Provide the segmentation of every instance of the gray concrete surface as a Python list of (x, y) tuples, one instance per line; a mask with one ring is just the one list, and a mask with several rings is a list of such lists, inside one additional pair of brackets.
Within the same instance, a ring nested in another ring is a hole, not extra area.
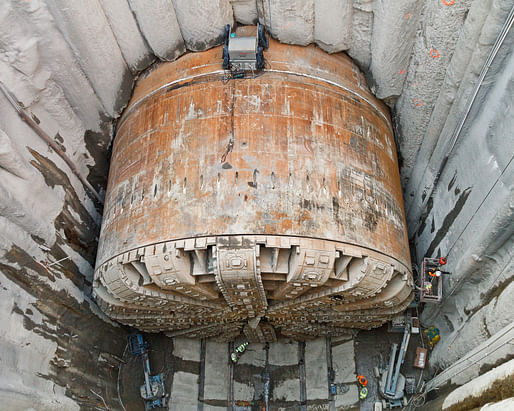
[(266, 353), (264, 344), (252, 343), (247, 348), (242, 356), (238, 362), (240, 364), (250, 364), (259, 367), (265, 367), (266, 363)]
[(337, 344), (332, 344), (332, 365), (335, 374), (334, 381), (336, 383), (354, 383), (356, 379), (355, 368), (355, 359), (354, 343), (352, 339), (351, 340)]
[(459, 35), (472, 1), (460, 1), (452, 7), (445, 6), (442, 2), (430, 2), (426, 4), (421, 22), (422, 29), (417, 31), (412, 56), (408, 70), (404, 69), (404, 76), (406, 80), (401, 96), (395, 106), (400, 113), (399, 124), (403, 134), (412, 137), (401, 141), (399, 149), (404, 160), (402, 164), (402, 171), (404, 175), (409, 175), (413, 168), (417, 153), (422, 141), (433, 111), (434, 106), (440, 94), (448, 91), (441, 90), (446, 74), (447, 68), (453, 56)]
[(194, 340), (186, 338), (176, 337), (178, 338), (174, 338), (173, 355), (180, 358), (184, 360), (199, 362), (200, 360), (200, 340)]
[(173, 374), (173, 382), (170, 397), (169, 410), (176, 411), (198, 411), (198, 375), (180, 371)]
[(385, 0), (378, 0), (374, 4), (373, 30), (371, 48), (371, 62), (370, 69), (375, 85), (375, 93), (377, 97), (382, 99), (392, 97), (396, 97), (401, 94), (409, 62), (422, 9), (420, 0), (400, 0), (392, 2)]
[(337, 52), (349, 49), (352, 41), (352, 28), (353, 6), (352, 1), (348, 0), (318, 0), (314, 2), (314, 40), (316, 44), (329, 53)]
[(297, 364), (298, 360), (298, 343), (294, 341), (288, 340), (279, 340), (277, 343), (270, 345), (269, 354), (269, 364), (280, 366)]
[(348, 55), (356, 62), (362, 71), (368, 72), (371, 61), (371, 45), (373, 25), (373, 0), (355, 0), (353, 3), (353, 15), (351, 39), (351, 45), (348, 51)]
[(204, 396), (205, 400), (217, 400), (226, 401), (228, 397), (229, 371), (228, 346), (224, 343), (219, 343), (212, 341), (208, 341), (206, 348), (205, 381)]
[(250, 24), (256, 24), (258, 20), (257, 2), (254, 0), (230, 0), (233, 9), (234, 15), (234, 19), (239, 23), (247, 25)]
[[(423, 254), (449, 254), (449, 269), (454, 273), (445, 286), (446, 301), (440, 306), (426, 309), (423, 319), (427, 325), (435, 324), (442, 330), (442, 343), (433, 352), (433, 366), (447, 367), (472, 346), (493, 336), (512, 315), (512, 238), (513, 203), (512, 140), (512, 30), (506, 38), (478, 94), (454, 150), (447, 146), (474, 90), (480, 72), (513, 4), (511, 0), (440, 2), (355, 0), (351, 11), (340, 1), (325, 20), (312, 1), (232, 1), (221, 4), (228, 16), (231, 3), (237, 21), (249, 22), (258, 16), (281, 41), (298, 44), (320, 42), (346, 49), (347, 31), (326, 29), (351, 20), (351, 41), (348, 52), (371, 79), (377, 95), (396, 107), (393, 115), (403, 163), (402, 174), (410, 234), (418, 265)], [(101, 207), (62, 159), (19, 119), (5, 98), (0, 94), (0, 195), (0, 281), (5, 295), (0, 310), (8, 320), (0, 326), (0, 357), (5, 359), (3, 381), (10, 381), (9, 401), (13, 408), (21, 408), (32, 398), (37, 409), (53, 409), (104, 406), (90, 390), (101, 393), (113, 409), (119, 406), (115, 396), (116, 373), (103, 363), (94, 370), (104, 374), (100, 386), (92, 385), (89, 350), (107, 350), (98, 334), (84, 332), (86, 323), (113, 339), (112, 354), (123, 355), (124, 330), (109, 322), (91, 301), (89, 292), (94, 260), (95, 238), (101, 219)], [(209, 46), (217, 42), (222, 18), (203, 1), (199, 7), (197, 23), (179, 5), (179, 22), (173, 0), (147, 2), (139, 0), (78, 2), (5, 0), (0, 9), (0, 80), (37, 117), (40, 126), (60, 143), (77, 168), (101, 193), (105, 183), (113, 121), (127, 103), (134, 74), (157, 58), (171, 61), (186, 51), (186, 43)], [(294, 366), (298, 348), (284, 346), (269, 349), (269, 364)], [(204, 26), (210, 10), (216, 23), (216, 31)], [(46, 270), (45, 265), (67, 257), (66, 261)], [(64, 391), (59, 389), (65, 380), (70, 386)], [(277, 388), (293, 383), (285, 379)]]
[(179, 25), (177, 21), (175, 10), (171, 0), (156, 0), (149, 3), (143, 0), (128, 0), (131, 8), (136, 16), (139, 26), (147, 41), (156, 56), (165, 61), (172, 61), (185, 52), (185, 47), (184, 42)]
[(233, 10), (228, 0), (173, 0), (178, 21), (184, 41), (188, 50), (195, 51), (203, 50), (222, 43), (226, 23), (227, 24), (233, 25), (234, 21), (233, 16)]
[(336, 339), (332, 340), (331, 348), (332, 364), (334, 375), (333, 383), (337, 385), (343, 384), (344, 387), (348, 388), (348, 391), (342, 394), (338, 394), (334, 396), (334, 405), (337, 410), (349, 409), (359, 406), (359, 389), (355, 383), (357, 374), (356, 369), (354, 339), (342, 338), (340, 340)]
[(130, 7), (126, 0), (100, 0), (103, 9), (123, 55), (127, 64), (134, 74), (148, 66), (154, 58), (153, 54), (141, 32)]
[(270, 2), (264, 0), (258, 3), (261, 5), (261, 11), (259, 17), (261, 23), (266, 25), (273, 37), (284, 43), (306, 45), (312, 43), (314, 38), (314, 0), (300, 0), (293, 2), (286, 0), (277, 0)]
[(273, 395), (272, 399), (275, 401), (296, 402), (300, 401), (300, 386), (299, 382), (297, 378), (293, 379), (288, 379), (276, 384), (273, 391)]
[(328, 399), (328, 379), (327, 358), (326, 343), (325, 339), (318, 339), (306, 342), (305, 353), (306, 386), (307, 400), (311, 400)]

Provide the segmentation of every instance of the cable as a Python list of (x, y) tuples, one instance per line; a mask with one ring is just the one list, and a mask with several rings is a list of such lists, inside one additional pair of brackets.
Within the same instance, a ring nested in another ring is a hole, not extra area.
[(473, 214), (463, 229), (446, 254), (449, 255), (468, 227), (482, 206), (489, 196), (489, 195), (496, 186), (514, 158), (514, 156), (513, 156), (502, 171), (500, 175), (484, 197), (474, 213)]
[[(434, 192), (442, 173), (446, 166), (450, 156), (454, 149), (460, 136), (462, 130), (484, 80), (497, 54), (512, 26), (514, 22), (514, 5), (510, 11), (508, 16), (483, 66), (479, 75), (478, 81), (474, 89), (472, 94), (468, 100), (465, 112), (451, 136), (450, 139), (449, 149), (446, 150), (446, 153), (441, 162), (439, 169), (435, 175), (435, 179), (431, 187), (429, 195), (426, 196), (427, 201), (431, 198)], [(420, 221), (413, 232), (417, 231), (421, 224)], [(426, 202), (425, 206), (422, 205), (422, 210), (426, 209)]]
[(103, 397), (99, 394), (94, 391), (95, 390), (90, 389), (91, 392), (95, 395), (101, 399), (105, 407), (105, 409), (110, 410), (107, 405)]
[(0, 80), (0, 89), (22, 120), (29, 125), (34, 132), (39, 136), (61, 157), (71, 170), (78, 178), (82, 183), (93, 195), (97, 199), (102, 206), (105, 202), (100, 195), (87, 180), (86, 178), (82, 176), (72, 161), (47, 133), (43, 130), (27, 111), (26, 109), (19, 104), (17, 100)]
[[(126, 411), (122, 400), (120, 394), (119, 386), (120, 380), (121, 368), (123, 364), (121, 361), (118, 369), (117, 386), (117, 392), (119, 401), (124, 411)], [(127, 343), (124, 350), (122, 357), (123, 362), (128, 347), (128, 343)]]

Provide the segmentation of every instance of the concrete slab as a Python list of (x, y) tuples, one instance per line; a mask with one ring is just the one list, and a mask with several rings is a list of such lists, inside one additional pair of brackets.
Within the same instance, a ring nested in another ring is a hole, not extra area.
[(315, 340), (306, 342), (305, 355), (306, 385), (307, 400), (328, 399), (328, 375), (326, 349), (326, 341), (323, 337)]
[(332, 343), (332, 366), (334, 370), (334, 384), (348, 383), (349, 391), (343, 394), (334, 396), (334, 403), (337, 410), (342, 410), (354, 407), (359, 403), (359, 389), (356, 382), (356, 368), (354, 343), (353, 339), (348, 341), (342, 342)]
[(344, 394), (334, 396), (336, 410), (342, 410), (355, 407), (359, 404), (359, 390), (356, 384), (351, 384), (349, 391)]
[(274, 386), (272, 393), (272, 401), (300, 401), (300, 384), (299, 379), (289, 379), (281, 382)]
[(237, 364), (247, 364), (259, 367), (264, 367), (266, 360), (266, 353), (264, 344), (256, 343), (251, 343), (246, 349), (244, 353), (239, 360)]
[(270, 344), (269, 351), (269, 364), (279, 366), (294, 365), (298, 363), (298, 343), (294, 341), (288, 340), (280, 340), (276, 343)]
[(205, 411), (226, 411), (227, 409), (227, 407), (215, 406), (204, 404), (203, 408), (204, 410)]
[(334, 380), (335, 383), (352, 383), (356, 381), (355, 364), (355, 353), (353, 340), (337, 345), (332, 345), (332, 365), (335, 373)]
[(196, 339), (182, 338), (178, 337), (173, 339), (173, 355), (180, 358), (184, 360), (195, 361), (200, 362), (200, 340)]
[(179, 371), (174, 374), (171, 392), (171, 397), (169, 405), (169, 410), (176, 411), (197, 411), (198, 407), (198, 375), (180, 371)]
[(249, 385), (247, 384), (234, 381), (233, 390), (234, 396), (234, 400), (237, 401), (249, 401), (253, 400), (254, 396), (255, 389), (254, 389), (253, 385)]
[(204, 400), (227, 400), (229, 373), (228, 352), (228, 348), (227, 344), (210, 341), (207, 341), (206, 347), (205, 368)]

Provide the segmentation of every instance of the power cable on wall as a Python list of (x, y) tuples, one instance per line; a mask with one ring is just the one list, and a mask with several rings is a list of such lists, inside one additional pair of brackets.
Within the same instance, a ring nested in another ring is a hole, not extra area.
[(89, 182), (86, 178), (82, 176), (73, 162), (46, 132), (41, 128), (27, 111), (26, 109), (19, 104), (17, 98), (8, 90), (4, 84), (0, 81), (0, 89), (22, 120), (30, 126), (34, 131), (37, 134), (61, 157), (75, 175), (99, 202), (102, 206), (104, 204), (104, 200)]
[[(504, 24), (486, 60), (483, 65), (476, 85), (468, 101), (464, 114), (461, 118), (457, 126), (454, 130), (450, 138), (449, 148), (445, 151), (446, 153), (437, 172), (429, 194), (426, 197), (427, 201), (431, 198), (433, 194), (441, 176), (456, 145), (469, 114), (484, 80), (495, 58), (514, 22), (514, 5), (510, 11)], [(419, 221), (417, 226), (413, 232), (417, 232), (421, 224)], [(422, 209), (426, 208), (426, 202)]]

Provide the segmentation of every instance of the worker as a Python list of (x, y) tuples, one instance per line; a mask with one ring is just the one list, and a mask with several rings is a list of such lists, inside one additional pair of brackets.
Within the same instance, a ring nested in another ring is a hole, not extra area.
[(243, 343), (236, 348), (235, 351), (239, 353), (243, 353), (245, 350), (247, 345), (249, 345), (249, 343), (247, 342), (245, 342)]
[(231, 359), (235, 364), (238, 360), (238, 357), (236, 353), (231, 353)]
[(358, 375), (360, 376), (357, 376), (358, 383), (363, 387), (366, 387), (367, 385), (367, 379), (362, 375)]
[(440, 339), (440, 333), (439, 329), (433, 326), (432, 326), (425, 330), (425, 332), (427, 335), (429, 342), (430, 347), (433, 348), (433, 347)]
[(362, 387), (359, 394), (359, 398), (362, 400), (366, 399), (366, 398), (368, 394), (368, 389), (366, 387)]
[(427, 294), (430, 294), (432, 290), (432, 283), (430, 282), (425, 282), (425, 289)]

